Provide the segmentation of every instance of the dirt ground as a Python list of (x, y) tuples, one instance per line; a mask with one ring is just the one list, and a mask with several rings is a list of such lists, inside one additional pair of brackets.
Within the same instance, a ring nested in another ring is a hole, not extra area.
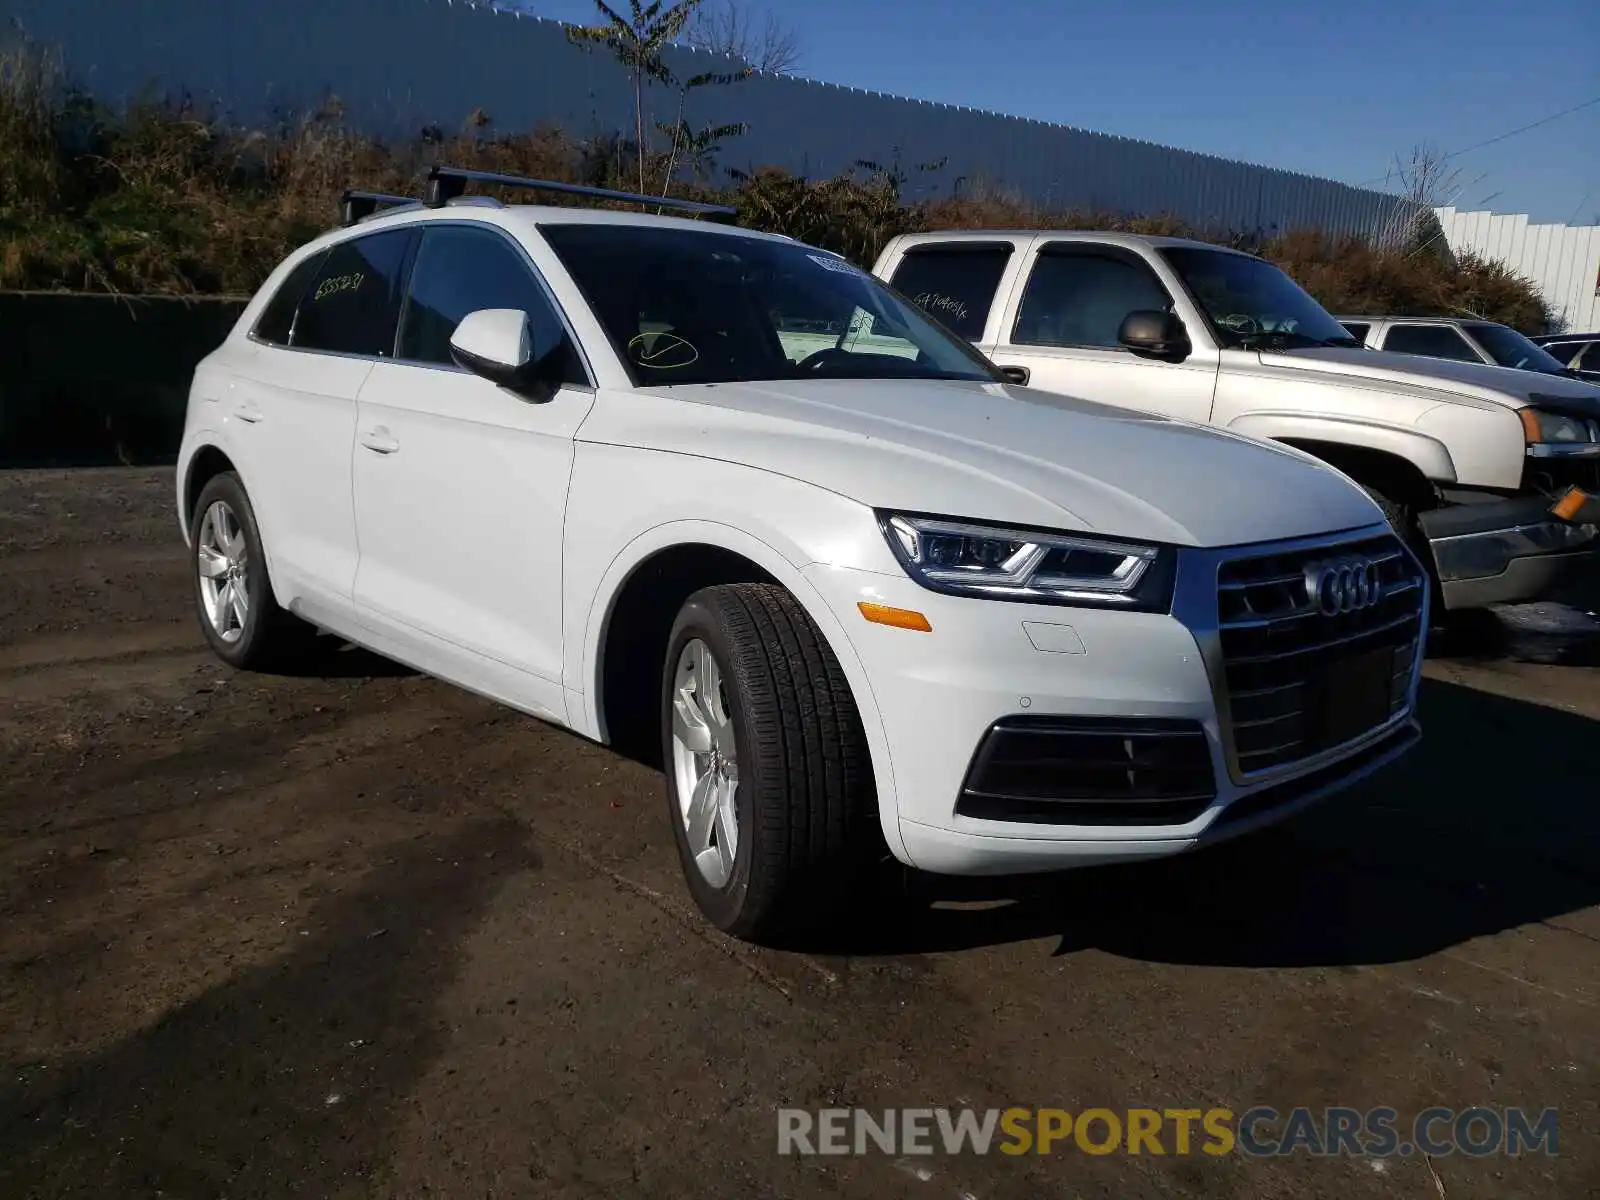
[[(208, 655), (195, 624), (166, 469), (0, 473), (0, 1195), (17, 1196), (930, 1197), (1590, 1197), (1600, 1186), (1600, 669), (1509, 661), (1435, 660), (1427, 670), (1424, 746), (1391, 774), (1271, 832), (1165, 864), (978, 885), (911, 877), (898, 903), (868, 908), (825, 954), (778, 953), (729, 942), (698, 921), (681, 886), (658, 776), (607, 751), (360, 652), (337, 652), (316, 675), (234, 675)], [(1090, 1155), (801, 1158), (776, 1154), (778, 1107), (1247, 1107), (1558, 1107), (1559, 1155), (1372, 1159)]]

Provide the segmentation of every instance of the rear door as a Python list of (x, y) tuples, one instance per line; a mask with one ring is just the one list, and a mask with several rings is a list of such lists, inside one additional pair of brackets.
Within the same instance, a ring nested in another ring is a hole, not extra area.
[(251, 335), (252, 350), (241, 362), (224, 400), (230, 447), (236, 447), (272, 562), (276, 583), (289, 600), (306, 591), (349, 601), (356, 568), (356, 535), (351, 489), (351, 457), (358, 393), (376, 361), (392, 353), (400, 299), (400, 284), (412, 235), (408, 230), (391, 230), (353, 238), (307, 260), (268, 304)]
[(1085, 241), (1051, 241), (1045, 238), (1034, 247), (1032, 261), (1014, 304), (1001, 307), (998, 340), (989, 356), (999, 365), (1027, 367), (1031, 385), (1063, 394), (1204, 423), (1210, 421), (1219, 367), (1219, 354), (1191, 327), (1192, 350), (1181, 362), (1136, 355), (1117, 339), (1123, 319), (1134, 310), (1178, 311), (1167, 285), (1140, 254), (1124, 247)]
[[(524, 251), (507, 234), (487, 225), (431, 222), (424, 225), (403, 308), (396, 358), (376, 365), (360, 391), (353, 476), (360, 554), (354, 590), (358, 607), (441, 643), (445, 652), (478, 657), (517, 671), (514, 702), (564, 721), (561, 675), (562, 531), (575, 432), (594, 403), (594, 391), (553, 299)], [(544, 328), (567, 337), (567, 383), (547, 402), (533, 403), (455, 365), (449, 340), (464, 316), (481, 309), (519, 309)]]
[(887, 282), (936, 320), (986, 354), (993, 352), (1000, 324), (992, 317), (1000, 299), (1010, 293), (1018, 267), (1032, 236), (1019, 239), (946, 239), (909, 245), (891, 266)]

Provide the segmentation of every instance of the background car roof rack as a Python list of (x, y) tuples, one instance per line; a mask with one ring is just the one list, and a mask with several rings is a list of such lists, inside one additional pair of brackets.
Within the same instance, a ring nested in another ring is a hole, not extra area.
[(341, 197), (341, 214), (342, 224), (347, 227), (369, 218), (382, 209), (418, 205), (419, 201), (414, 198), (380, 193), (351, 190), (346, 190)]
[(531, 190), (539, 190), (669, 208), (725, 219), (737, 218), (737, 210), (733, 207), (665, 197), (658, 197), (574, 184), (520, 177), (490, 172), (436, 165), (429, 171), (423, 203), (427, 206), (437, 208), (462, 195), (470, 182)]

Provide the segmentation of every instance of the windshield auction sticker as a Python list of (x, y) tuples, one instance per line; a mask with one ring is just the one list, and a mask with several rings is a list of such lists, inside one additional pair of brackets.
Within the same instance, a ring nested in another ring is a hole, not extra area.
[(823, 268), (834, 272), (858, 277), (864, 274), (861, 270), (843, 259), (821, 254), (807, 254), (809, 259)]

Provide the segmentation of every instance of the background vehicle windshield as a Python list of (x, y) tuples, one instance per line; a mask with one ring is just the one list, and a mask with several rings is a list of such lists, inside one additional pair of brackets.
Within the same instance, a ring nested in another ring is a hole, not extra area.
[(1499, 365), (1552, 373), (1564, 373), (1565, 365), (1544, 349), (1509, 327), (1494, 323), (1466, 325), (1468, 331)]
[(951, 335), (894, 292), (844, 260), (800, 244), (732, 234), (667, 227), (574, 223), (542, 226), (543, 234), (591, 305), (636, 386), (811, 378), (901, 378), (1003, 381), (1002, 375), (964, 341)]
[(1360, 346), (1359, 342), (1289, 276), (1271, 264), (1252, 257), (1198, 247), (1168, 247), (1161, 252), (1178, 273), (1226, 345), (1241, 347)]

